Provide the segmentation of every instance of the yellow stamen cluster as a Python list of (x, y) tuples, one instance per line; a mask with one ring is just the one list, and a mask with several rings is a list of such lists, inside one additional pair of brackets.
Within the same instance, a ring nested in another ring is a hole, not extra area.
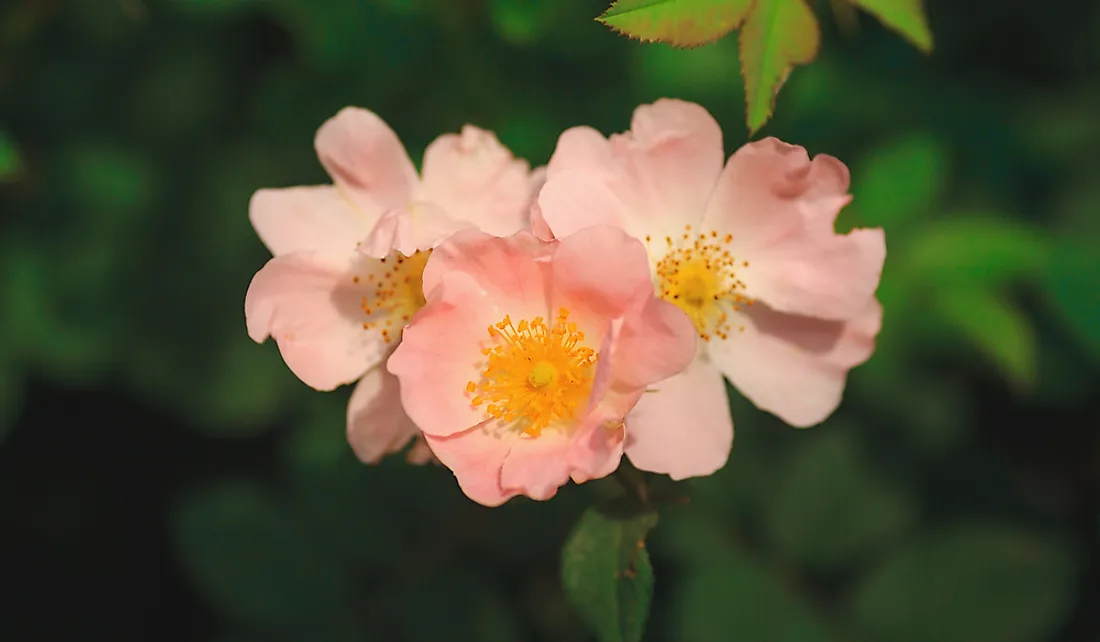
[[(395, 339), (395, 335), (426, 302), (423, 294), (422, 273), (432, 250), (418, 251), (407, 257), (400, 254), (394, 254), (380, 260), (384, 268), (380, 274), (370, 273), (366, 279), (369, 293), (361, 297), (360, 308), (367, 318), (361, 325), (366, 330), (379, 330), (385, 342), (389, 343)], [(363, 279), (357, 275), (353, 275), (354, 284), (361, 284)]]
[(678, 306), (692, 319), (701, 338), (706, 341), (716, 337), (726, 340), (733, 328), (729, 315), (753, 303), (744, 293), (745, 285), (737, 276), (736, 269), (749, 267), (748, 261), (737, 262), (728, 248), (733, 239), (732, 235), (721, 236), (715, 231), (693, 234), (691, 226), (687, 226), (684, 233), (678, 238), (666, 236), (663, 244), (655, 243), (651, 237), (646, 237), (647, 245), (664, 245), (663, 249), (649, 247), (651, 255), (663, 255), (656, 265), (656, 288), (659, 297)]
[(488, 332), (495, 345), (481, 350), (488, 360), (479, 382), (469, 381), (465, 390), (473, 396), (471, 403), (476, 407), (484, 406), (486, 414), (535, 438), (547, 427), (575, 419), (577, 411), (585, 407), (591, 391), (597, 354), (583, 345), (585, 336), (574, 323), (568, 321), (569, 311), (562, 307), (553, 325), (548, 325), (542, 317), (520, 321), (516, 325), (508, 315), (500, 322), (488, 327)]

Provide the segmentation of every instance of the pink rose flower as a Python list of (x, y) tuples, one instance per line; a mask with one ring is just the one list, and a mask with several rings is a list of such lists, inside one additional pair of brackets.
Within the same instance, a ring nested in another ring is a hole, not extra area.
[(848, 200), (849, 172), (839, 160), (821, 154), (811, 160), (804, 149), (770, 138), (744, 145), (725, 162), (720, 127), (702, 106), (668, 98), (636, 109), (629, 132), (606, 138), (592, 128), (576, 127), (562, 133), (547, 169), (547, 179), (533, 214), (532, 229), (564, 238), (594, 224), (610, 224), (643, 241), (648, 250), (654, 287), (661, 298), (677, 305), (693, 321), (700, 341), (695, 361), (682, 373), (656, 386), (659, 392), (644, 397), (629, 418), (625, 452), (639, 469), (669, 474), (673, 479), (710, 474), (725, 464), (732, 444), (733, 430), (722, 375), (758, 406), (797, 427), (821, 423), (839, 405), (848, 370), (870, 358), (883, 313), (874, 296), (886, 254), (882, 229), (856, 229), (842, 236), (835, 233), (834, 220)]
[(398, 378), (404, 407), (423, 433), (435, 456), (453, 471), (463, 491), (474, 501), (494, 507), (521, 493), (539, 501), (551, 498), (570, 478), (579, 483), (614, 472), (621, 458), (625, 432), (623, 421), (650, 385), (681, 371), (694, 357), (696, 340), (693, 325), (675, 306), (655, 297), (644, 245), (608, 225), (589, 227), (560, 241), (543, 242), (527, 231), (504, 239), (473, 231), (460, 231), (436, 248), (422, 276), (429, 300), (404, 331), (404, 338), (388, 361), (388, 369)]
[[(534, 193), (542, 181), (542, 171), (532, 173), (527, 163), (516, 159), (490, 133), (468, 125), (458, 134), (441, 135), (425, 151), (420, 177), (395, 133), (374, 113), (349, 106), (323, 124), (315, 137), (316, 152), (334, 184), (258, 190), (251, 199), (249, 216), (258, 235), (274, 256), (253, 278), (245, 298), (247, 333), (257, 343), (273, 336), (288, 367), (305, 383), (321, 391), (359, 380), (348, 405), (348, 440), (359, 458), (370, 463), (404, 447), (418, 432), (401, 407), (397, 380), (380, 366), (400, 340), (402, 328), (424, 303), (420, 277), (432, 248), (455, 230), (471, 227), (502, 236), (524, 229)], [(414, 446), (410, 459), (426, 461), (426, 448)]]

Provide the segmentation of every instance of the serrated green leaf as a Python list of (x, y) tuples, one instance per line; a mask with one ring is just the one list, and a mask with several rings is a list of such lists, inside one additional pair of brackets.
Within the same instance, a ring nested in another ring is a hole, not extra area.
[(790, 557), (818, 569), (833, 570), (858, 560), (904, 529), (915, 518), (916, 508), (912, 498), (880, 478), (851, 433), (833, 429), (804, 443), (778, 471), (781, 481), (764, 523), (772, 541)]
[(794, 66), (812, 61), (816, 55), (819, 47), (820, 35), (816, 18), (804, 0), (757, 0), (740, 33), (740, 48), (742, 71), (745, 79), (747, 114), (747, 123), (750, 133), (755, 133), (767, 122), (773, 112), (776, 96)]
[(1074, 555), (1064, 542), (1044, 539), (1001, 525), (975, 522), (956, 524), (948, 530), (929, 535), (891, 557), (862, 581), (853, 594), (851, 606), (855, 621), (868, 639), (880, 642), (1022, 642), (1051, 639), (1073, 605), (1075, 577)]
[(932, 51), (933, 45), (933, 38), (928, 24), (923, 5), (923, 0), (848, 0), (875, 16), (886, 26), (900, 34), (923, 52), (928, 53)]
[(1048, 301), (1062, 320), (1094, 358), (1100, 361), (1100, 257), (1094, 245), (1082, 244), (1078, 245), (1066, 244), (1053, 254), (1047, 270), (1044, 283)]
[(632, 506), (623, 500), (591, 508), (584, 513), (567, 540), (562, 552), (562, 579), (565, 592), (582, 618), (601, 642), (638, 642), (642, 637), (652, 598), (654, 576), (645, 543), (646, 534), (657, 524), (657, 512)]
[(995, 291), (974, 287), (946, 288), (937, 293), (935, 310), (938, 315), (995, 364), (1013, 384), (1021, 388), (1030, 388), (1035, 382), (1038, 367), (1037, 340), (1030, 320), (1018, 309)]
[(617, 32), (647, 42), (662, 42), (679, 47), (691, 47), (713, 42), (740, 26), (754, 4), (754, 0), (617, 0), (606, 12), (596, 19)]
[(909, 245), (895, 262), (895, 273), (933, 287), (961, 284), (1003, 285), (1015, 279), (1027, 279), (1040, 277), (1047, 263), (1050, 252), (1050, 241), (1041, 231), (1029, 225), (995, 214), (975, 218), (954, 218), (933, 224), (923, 226), (909, 238)]
[(938, 140), (922, 133), (914, 133), (890, 143), (863, 156), (853, 168), (852, 190), (853, 200), (851, 209), (861, 225), (883, 227), (891, 231), (901, 224), (931, 212), (936, 205), (943, 188), (948, 170), (945, 150)]

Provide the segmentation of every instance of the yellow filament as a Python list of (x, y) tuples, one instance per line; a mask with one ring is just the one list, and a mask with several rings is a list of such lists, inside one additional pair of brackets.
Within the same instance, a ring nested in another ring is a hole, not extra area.
[[(714, 337), (726, 339), (731, 331), (730, 313), (752, 304), (752, 300), (744, 294), (745, 286), (736, 273), (737, 269), (749, 267), (748, 261), (738, 262), (728, 249), (733, 235), (721, 236), (715, 231), (693, 235), (688, 225), (680, 238), (665, 237), (664, 249), (649, 248), (651, 252), (664, 252), (656, 267), (656, 287), (658, 296), (678, 306), (691, 318), (701, 339), (709, 341)], [(652, 237), (646, 237), (647, 244), (653, 244)]]
[(495, 344), (481, 352), (488, 359), (479, 382), (467, 382), (466, 391), (473, 396), (471, 403), (476, 407), (484, 406), (485, 414), (536, 438), (547, 427), (571, 422), (587, 403), (591, 391), (597, 354), (584, 345), (585, 336), (574, 323), (568, 321), (569, 311), (562, 307), (553, 325), (548, 325), (542, 317), (520, 321), (516, 325), (508, 315), (500, 322), (488, 327), (488, 334)]

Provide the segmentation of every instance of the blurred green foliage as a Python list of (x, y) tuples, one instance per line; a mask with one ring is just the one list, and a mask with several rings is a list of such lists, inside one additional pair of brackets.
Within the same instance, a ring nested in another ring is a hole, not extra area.
[[(561, 587), (560, 549), (586, 507), (616, 491), (611, 480), (566, 488), (548, 504), (517, 500), (490, 511), (465, 500), (447, 470), (389, 461), (372, 468), (357, 463), (344, 442), (345, 390), (326, 395), (308, 390), (285, 369), (274, 346), (249, 342), (241, 303), (251, 275), (269, 258), (247, 222), (247, 199), (256, 188), (324, 182), (311, 145), (316, 126), (347, 103), (372, 108), (396, 129), (415, 160), (434, 137), (468, 122), (493, 129), (520, 156), (545, 164), (560, 130), (579, 123), (622, 132), (635, 105), (666, 95), (699, 101), (724, 125), (728, 152), (746, 140), (735, 37), (692, 51), (630, 42), (593, 21), (607, 3), (597, 0), (116, 0), (14, 1), (0, 7), (0, 461), (0, 504), (6, 509), (0, 564), (16, 598), (0, 606), (2, 639), (287, 641), (587, 640), (589, 633)], [(837, 227), (884, 226), (889, 254), (879, 294), (886, 314), (875, 358), (851, 373), (845, 402), (832, 420), (805, 432), (791, 429), (732, 394), (738, 436), (727, 468), (684, 485), (691, 502), (663, 510), (649, 545), (656, 585), (645, 640), (787, 642), (1039, 642), (1100, 640), (1100, 288), (1100, 172), (1099, 9), (1083, 0), (1043, 15), (1021, 0), (991, 4), (928, 2), (937, 51), (928, 59), (869, 19), (848, 39), (827, 19), (820, 59), (792, 75), (766, 133), (840, 158), (852, 169), (852, 200)]]

